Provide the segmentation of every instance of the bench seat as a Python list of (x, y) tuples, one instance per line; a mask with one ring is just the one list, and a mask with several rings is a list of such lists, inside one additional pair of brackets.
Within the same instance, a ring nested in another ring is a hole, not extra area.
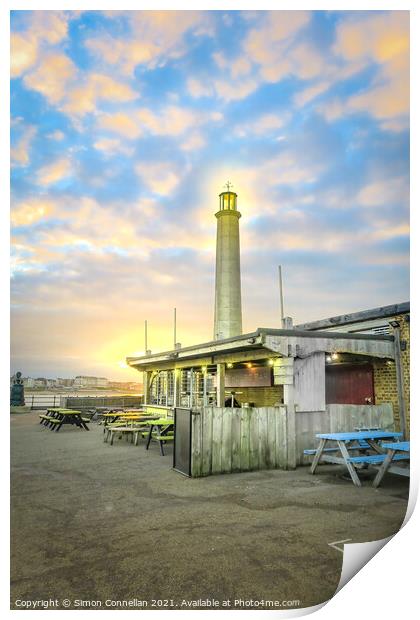
[[(376, 455), (370, 455), (351, 457), (347, 458), (347, 462), (356, 463), (362, 463), (379, 464), (383, 462), (388, 454), (378, 454)], [(395, 454), (391, 462), (406, 460), (410, 460), (410, 454)]]
[[(358, 446), (347, 446), (347, 450), (358, 450), (366, 448), (370, 448), (370, 447), (367, 443), (366, 446), (362, 445)], [(305, 449), (303, 452), (304, 455), (315, 455), (317, 451), (317, 449)], [(323, 453), (328, 452), (336, 452), (340, 450), (338, 446), (336, 447), (324, 448)]]
[(174, 440), (174, 435), (164, 435), (156, 434), (152, 433), (152, 438), (158, 441), (170, 441)]

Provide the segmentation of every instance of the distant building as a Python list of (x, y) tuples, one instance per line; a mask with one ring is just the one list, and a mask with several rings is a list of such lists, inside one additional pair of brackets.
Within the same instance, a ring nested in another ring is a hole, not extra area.
[(74, 380), (74, 387), (93, 388), (104, 387), (108, 387), (108, 379), (102, 377), (88, 376), (76, 376)]
[(135, 382), (125, 382), (109, 381), (108, 383), (108, 387), (112, 389), (131, 391), (141, 391), (143, 387), (141, 383)]
[(34, 387), (38, 387), (45, 388), (47, 387), (47, 379), (45, 378), (38, 378), (34, 379)]
[(72, 387), (74, 383), (74, 379), (58, 378), (56, 380), (56, 385), (62, 387)]

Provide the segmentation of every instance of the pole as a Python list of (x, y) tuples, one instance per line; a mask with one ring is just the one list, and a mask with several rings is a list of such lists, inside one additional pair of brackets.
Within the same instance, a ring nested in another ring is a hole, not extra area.
[(148, 347), (147, 344), (147, 320), (145, 320), (145, 353), (147, 354)]
[(176, 333), (176, 319), (177, 321), (176, 312), (176, 306), (174, 309), (174, 350), (176, 347), (177, 338)]
[(395, 363), (397, 387), (401, 431), (403, 432), (403, 439), (407, 441), (406, 408), (403, 389), (403, 371), (401, 359), (400, 327), (393, 327), (394, 336), (395, 358)]
[(280, 264), (278, 268), (279, 270), (279, 281), (280, 301), (280, 307), (281, 321), (281, 325), (283, 328), (284, 312), (283, 289), (282, 280), (282, 272)]

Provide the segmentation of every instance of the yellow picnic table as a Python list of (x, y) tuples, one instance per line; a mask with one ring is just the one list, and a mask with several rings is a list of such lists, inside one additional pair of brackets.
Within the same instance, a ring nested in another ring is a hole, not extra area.
[(150, 443), (152, 439), (159, 442), (161, 455), (164, 457), (163, 444), (169, 441), (174, 441), (174, 420), (169, 418), (158, 418), (160, 419), (151, 420), (144, 422), (151, 427), (150, 428), (148, 437), (146, 445), (146, 450), (148, 450)]

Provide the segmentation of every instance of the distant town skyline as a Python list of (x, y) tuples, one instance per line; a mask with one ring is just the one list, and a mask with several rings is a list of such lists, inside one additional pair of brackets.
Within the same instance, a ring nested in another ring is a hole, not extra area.
[(177, 306), (178, 339), (184, 346), (211, 340), (213, 326), (216, 212), (219, 194), (228, 180), (233, 183), (241, 216), (241, 239), (243, 332), (280, 325), (278, 264), (283, 268), (285, 311), (297, 323), (409, 300), (409, 11), (12, 11), (11, 56), (12, 261), (11, 370), (27, 376), (107, 375), (122, 381), (140, 381), (139, 373), (125, 366), (125, 356), (144, 352), (144, 319), (148, 320), (148, 347), (154, 351), (173, 348), (173, 308)]
[[(22, 376), (22, 380), (25, 387), (30, 388), (60, 388), (89, 389), (132, 389), (142, 387), (142, 381), (117, 381), (103, 377), (99, 377), (83, 375), (78, 375), (74, 377), (44, 377), (38, 376), (34, 377), (26, 376)], [(11, 378), (13, 381), (14, 375)]]

